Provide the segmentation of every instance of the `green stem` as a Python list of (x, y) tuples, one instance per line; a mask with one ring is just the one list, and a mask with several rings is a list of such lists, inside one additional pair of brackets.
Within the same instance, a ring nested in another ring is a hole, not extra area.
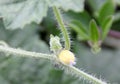
[(86, 73), (77, 68), (76, 68), (73, 66), (67, 65), (60, 62), (59, 59), (57, 59), (55, 55), (52, 55), (40, 53), (32, 52), (19, 49), (12, 48), (10, 47), (0, 46), (0, 52), (3, 52), (7, 54), (13, 54), (17, 56), (28, 57), (33, 57), (46, 59), (51, 60), (53, 61), (51, 62), (58, 63), (61, 68), (62, 69), (66, 71), (64, 72), (68, 72), (70, 75), (74, 75), (80, 78), (88, 80), (90, 83), (95, 84), (108, 84), (98, 79), (93, 76)]
[(108, 84), (100, 80), (95, 77), (84, 72), (75, 67), (71, 66), (68, 67), (72, 70), (70, 71), (74, 73), (72, 74), (75, 74), (77, 76), (83, 76), (81, 77), (87, 80), (93, 84)]
[(48, 59), (51, 60), (56, 58), (52, 55), (40, 53), (32, 52), (19, 49), (12, 48), (10, 47), (0, 46), (0, 52), (3, 52), (7, 54), (14, 54), (18, 56), (27, 57), (34, 57), (39, 58)]
[(53, 10), (56, 18), (60, 27), (61, 31), (62, 31), (65, 42), (65, 49), (70, 50), (70, 40), (66, 27), (65, 29), (65, 25), (64, 25), (62, 17), (58, 8), (57, 7), (53, 7)]

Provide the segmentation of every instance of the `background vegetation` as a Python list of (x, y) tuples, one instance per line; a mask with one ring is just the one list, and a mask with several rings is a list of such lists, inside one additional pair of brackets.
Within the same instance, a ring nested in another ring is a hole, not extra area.
[[(89, 73), (93, 73), (96, 77), (104, 79), (112, 84), (119, 84), (120, 82), (120, 74), (119, 76), (120, 70), (120, 0), (86, 0), (84, 3), (84, 0), (55, 0), (57, 1), (51, 0), (20, 0), (22, 1), (16, 0), (10, 0), (12, 1), (6, 0), (0, 0), (0, 17), (1, 15), (0, 24), (0, 39), (1, 41), (5, 41), (9, 46), (26, 50), (47, 53), (51, 53), (49, 50), (49, 38), (50, 34), (57, 35), (62, 37), (59, 29), (57, 25), (58, 25), (53, 14), (53, 11), (51, 7), (54, 5), (61, 8), (61, 10), (65, 25), (67, 26), (72, 40), (72, 46), (71, 50), (75, 53), (77, 59), (77, 63), (75, 66)], [(0, 53), (0, 84), (90, 84), (83, 80), (80, 80), (72, 76), (65, 74), (65, 72), (58, 69), (57, 66), (53, 66), (53, 64), (45, 60), (42, 60), (33, 58), (29, 58), (13, 56), (8, 54)], [(81, 29), (81, 23), (88, 31), (90, 20), (94, 18), (98, 26), (98, 28), (100, 28), (103, 20), (109, 15), (114, 17), (112, 26), (108, 35), (105, 39), (101, 46), (102, 48), (101, 52), (97, 54), (93, 54), (90, 49), (91, 49), (89, 45), (88, 44), (88, 40), (84, 37), (81, 35), (85, 35), (77, 31), (72, 27), (68, 27), (70, 25), (77, 25), (77, 29), (80, 31)]]

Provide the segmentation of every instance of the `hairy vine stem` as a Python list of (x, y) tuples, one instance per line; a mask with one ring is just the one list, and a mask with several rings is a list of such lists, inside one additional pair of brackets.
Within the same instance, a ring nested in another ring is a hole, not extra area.
[(65, 42), (65, 49), (70, 50), (70, 40), (66, 27), (65, 29), (65, 25), (64, 25), (62, 17), (58, 8), (54, 6), (53, 9), (54, 13), (60, 27), (61, 31), (63, 34), (63, 35)]
[[(103, 80), (98, 79), (95, 77), (84, 72), (77, 68), (73, 66), (67, 66), (71, 69), (71, 73), (72, 71), (74, 75), (78, 76), (83, 76), (80, 78), (83, 78), (89, 82), (93, 84), (106, 84), (108, 83), (101, 81)], [(78, 75), (76, 75), (76, 74), (77, 74)]]
[(3, 52), (7, 54), (15, 54), (16, 56), (29, 57), (43, 58), (44, 59), (52, 60), (52, 62), (58, 62), (60, 67), (62, 68), (60, 69), (62, 69), (69, 73), (70, 74), (72, 74), (80, 78), (82, 78), (88, 80), (90, 82), (92, 82), (92, 84), (108, 84), (96, 78), (95, 77), (84, 72), (79, 69), (78, 69), (73, 66), (67, 65), (60, 62), (56, 57), (56, 55), (55, 57), (52, 53), (52, 55), (40, 53), (32, 52), (19, 49), (12, 48), (10, 47), (0, 46), (0, 52)]
[(52, 60), (56, 58), (52, 55), (40, 53), (32, 52), (19, 49), (12, 48), (10, 47), (0, 46), (0, 52), (3, 52), (7, 54), (13, 54), (18, 55), (24, 57), (33, 57), (47, 59)]

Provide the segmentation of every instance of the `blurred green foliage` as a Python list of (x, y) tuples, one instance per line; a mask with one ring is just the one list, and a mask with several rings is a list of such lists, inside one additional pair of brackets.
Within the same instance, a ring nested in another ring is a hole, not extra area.
[[(83, 11), (84, 9), (84, 0), (74, 0), (76, 1), (70, 0), (64, 0), (66, 1), (60, 0), (29, 0), (31, 1), (27, 0), (0, 0), (0, 16), (3, 17), (4, 17), (4, 23), (6, 27), (6, 28), (10, 29), (25, 28), (23, 27), (27, 24), (30, 24), (31, 22), (35, 22), (39, 24), (42, 20), (47, 14), (48, 7), (57, 6), (55, 7), (60, 7), (66, 11), (71, 10), (78, 12)], [(77, 4), (78, 3), (80, 4)]]
[[(0, 53), (0, 84), (90, 84), (83, 80), (80, 80), (72, 76), (66, 74), (62, 71), (57, 68), (57, 65), (51, 64), (52, 63), (45, 60), (42, 60), (33, 58), (29, 58), (13, 56), (12, 55)], [(111, 45), (113, 47), (112, 48), (108, 46), (104, 45), (102, 50), (100, 53), (93, 55), (88, 46), (86, 43), (80, 41), (81, 39), (77, 37), (81, 37), (80, 36), (79, 32), (76, 31), (71, 28), (67, 29), (71, 32), (72, 44), (73, 45), (71, 50), (75, 53), (77, 60), (77, 64), (75, 65), (79, 68), (84, 70), (89, 73), (93, 73), (96, 77), (104, 79), (112, 84), (120, 84), (120, 74), (119, 76), (120, 70), (120, 48), (117, 48)], [(31, 51), (41, 52), (46, 53), (50, 53), (49, 50), (49, 45), (48, 43), (49, 39), (49, 35), (52, 34), (61, 36), (55, 19), (51, 9), (50, 8), (46, 16), (43, 20), (41, 19), (42, 23), (38, 25), (39, 24), (34, 23), (28, 24), (24, 26), (24, 29), (9, 30), (4, 27), (2, 18), (0, 21), (0, 40), (2, 40), (9, 44), (8, 45), (13, 47)], [(84, 26), (86, 31), (88, 31), (90, 19), (94, 17), (96, 19), (97, 19), (95, 15), (99, 10), (104, 5), (106, 0), (86, 0), (86, 9), (82, 12), (72, 12), (74, 11), (63, 12), (64, 23), (67, 24), (73, 21), (75, 24), (75, 19), (79, 22)], [(116, 12), (112, 15), (114, 15), (114, 21), (112, 27), (113, 30), (120, 31), (120, 11), (119, 6), (120, 0), (114, 0), (118, 2), (114, 2), (116, 9), (112, 9)], [(72, 10), (76, 11), (80, 8), (76, 2), (74, 6), (77, 4), (78, 7), (75, 10), (68, 5), (68, 9), (72, 9)], [(18, 22), (15, 27), (16, 29), (16, 26), (21, 26)], [(32, 21), (36, 20), (35, 17)], [(40, 23), (40, 21), (37, 21), (37, 23)], [(65, 4), (61, 6), (64, 7)], [(81, 0), (76, 0), (76, 1), (80, 1)], [(38, 18), (40, 19), (38, 14)], [(90, 9), (91, 11), (87, 10)], [(6, 15), (8, 15), (7, 12)], [(99, 20), (98, 23), (99, 25)]]

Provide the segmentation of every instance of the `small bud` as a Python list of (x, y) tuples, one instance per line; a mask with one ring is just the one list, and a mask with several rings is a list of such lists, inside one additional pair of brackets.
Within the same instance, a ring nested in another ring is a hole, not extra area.
[(75, 65), (76, 64), (75, 60), (75, 56), (74, 55), (71, 51), (67, 50), (62, 50), (59, 54), (58, 56), (60, 61), (65, 64), (70, 65)]
[(60, 42), (60, 38), (57, 36), (50, 35), (50, 50), (54, 52), (55, 53), (56, 53), (62, 49), (62, 46)]

